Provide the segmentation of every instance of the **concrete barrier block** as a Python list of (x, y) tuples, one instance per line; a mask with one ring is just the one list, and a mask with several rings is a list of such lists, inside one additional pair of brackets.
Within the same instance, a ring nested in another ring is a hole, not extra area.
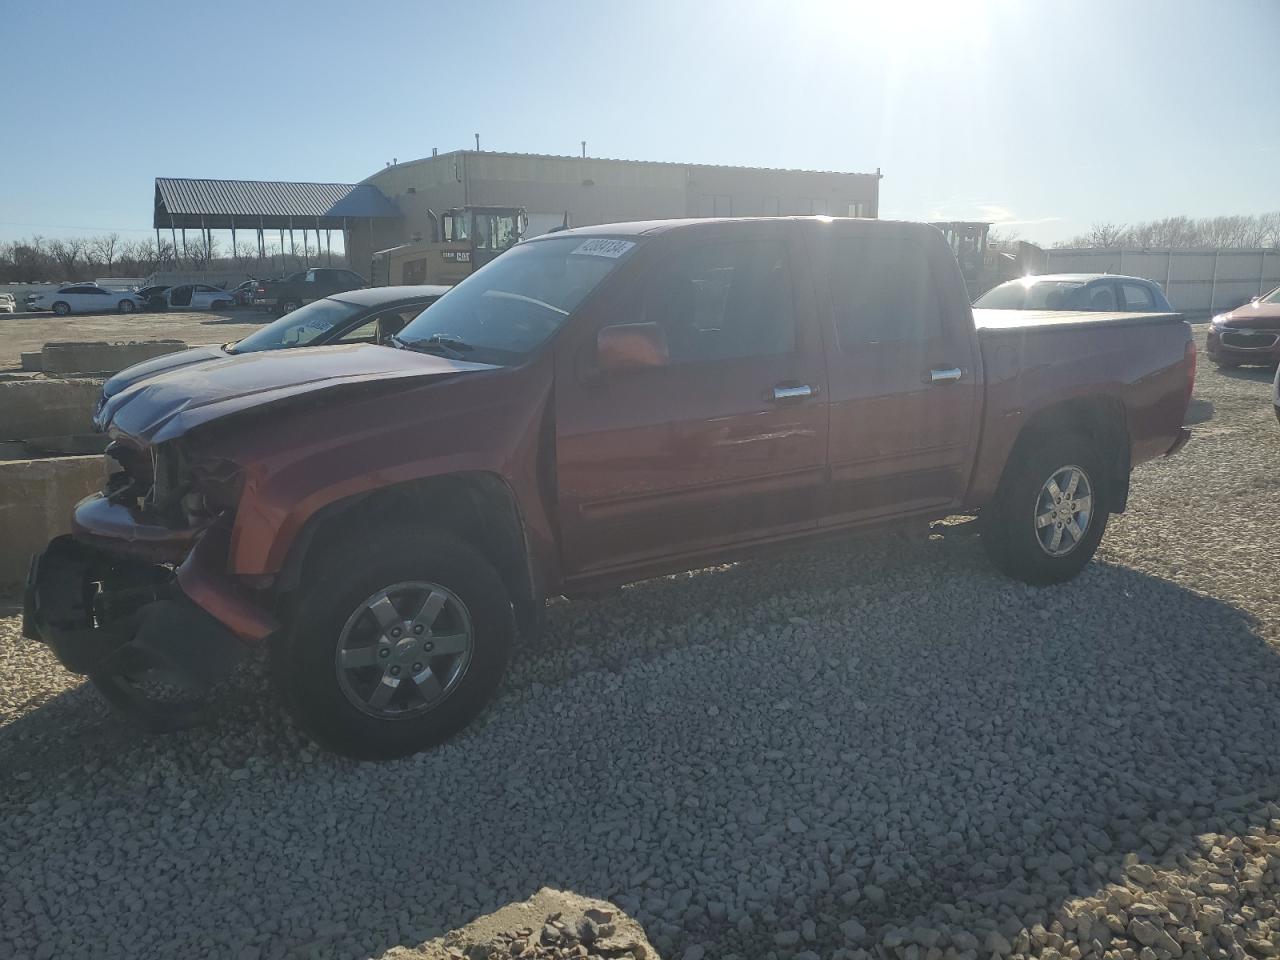
[(92, 342), (51, 342), (44, 345), (42, 352), (42, 369), (47, 374), (99, 373), (112, 374), (134, 364), (159, 356), (187, 349), (187, 344), (178, 340), (156, 340), (122, 343)]
[(0, 381), (0, 440), (25, 440), (29, 438), (92, 433), (92, 412), (102, 388), (101, 381), (90, 379), (29, 379)]
[(78, 456), (35, 460), (0, 461), (0, 583), (13, 585), (24, 581), (32, 554), (43, 550), (48, 541), (55, 536), (69, 532), (73, 508), (78, 501), (101, 489), (110, 469), (104, 456)]
[(43, 355), (41, 350), (34, 352), (21, 352), (20, 356), (21, 360), (21, 370), (33, 372), (38, 372), (43, 370)]

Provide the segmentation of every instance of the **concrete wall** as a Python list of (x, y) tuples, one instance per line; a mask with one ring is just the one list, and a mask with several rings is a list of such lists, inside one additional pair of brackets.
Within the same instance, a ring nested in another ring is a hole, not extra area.
[(1195, 315), (1204, 315), (1228, 311), (1258, 295), (1280, 286), (1280, 250), (1109, 249), (1103, 248), (1047, 249), (1045, 273), (1085, 272), (1122, 274), (1147, 278), (1160, 284), (1175, 309)]
[(0, 461), (0, 584), (18, 584), (25, 579), (31, 555), (42, 550), (53, 537), (70, 531), (70, 518), (75, 504), (83, 498), (101, 489), (108, 472), (106, 459), (101, 456), (81, 456), (52, 459)]
[(92, 412), (102, 387), (101, 381), (90, 379), (52, 379), (26, 378), (0, 382), (0, 441), (91, 433)]
[(41, 368), (44, 373), (53, 375), (95, 373), (112, 374), (146, 360), (187, 349), (186, 343), (178, 340), (153, 340), (122, 343), (111, 343), (96, 341), (51, 342), (44, 344), (41, 354)]

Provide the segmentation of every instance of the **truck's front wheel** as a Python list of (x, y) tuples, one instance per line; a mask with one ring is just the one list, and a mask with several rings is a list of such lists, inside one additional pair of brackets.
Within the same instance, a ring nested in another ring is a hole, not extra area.
[(273, 673), (297, 719), (312, 738), (330, 750), (360, 759), (385, 759), (411, 754), (445, 740), (476, 716), (494, 693), (505, 670), (515, 630), (511, 602), (497, 572), (477, 551), (456, 538), (424, 531), (368, 531), (359, 545), (344, 544), (312, 567), (290, 626), (273, 650)]
[(988, 554), (998, 569), (1012, 577), (1034, 585), (1049, 585), (1063, 582), (1076, 576), (1093, 556), (1104, 533), (1108, 517), (1103, 463), (1093, 444), (1080, 435), (1068, 434), (1039, 440), (1018, 453), (1008, 467), (993, 504), (983, 510), (982, 539)]

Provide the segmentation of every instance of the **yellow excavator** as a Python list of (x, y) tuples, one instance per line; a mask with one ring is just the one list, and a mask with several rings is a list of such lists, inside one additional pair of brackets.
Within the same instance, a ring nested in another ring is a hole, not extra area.
[(370, 274), (372, 286), (432, 284), (456, 284), (518, 242), (527, 230), (529, 216), (523, 207), (468, 206), (446, 210), (442, 215), (428, 210), (432, 233), (431, 240), (417, 239), (373, 254)]
[(1035, 244), (1019, 240), (992, 242), (988, 239), (992, 223), (949, 221), (933, 223), (943, 234), (956, 257), (970, 297), (974, 299), (1000, 283), (1029, 274), (1041, 273), (1045, 269), (1046, 257), (1043, 250)]

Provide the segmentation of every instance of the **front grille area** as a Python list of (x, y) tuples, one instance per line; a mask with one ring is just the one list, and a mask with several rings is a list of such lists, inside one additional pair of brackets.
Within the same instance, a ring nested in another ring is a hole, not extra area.
[(117, 440), (109, 443), (105, 454), (119, 465), (120, 471), (112, 474), (108, 482), (106, 492), (109, 498), (117, 502), (142, 500), (149, 496), (154, 484), (154, 464), (150, 451), (125, 444)]
[(1249, 349), (1265, 349), (1273, 347), (1280, 338), (1280, 334), (1269, 331), (1248, 331), (1224, 329), (1220, 334), (1220, 340), (1225, 345), (1238, 348)]

